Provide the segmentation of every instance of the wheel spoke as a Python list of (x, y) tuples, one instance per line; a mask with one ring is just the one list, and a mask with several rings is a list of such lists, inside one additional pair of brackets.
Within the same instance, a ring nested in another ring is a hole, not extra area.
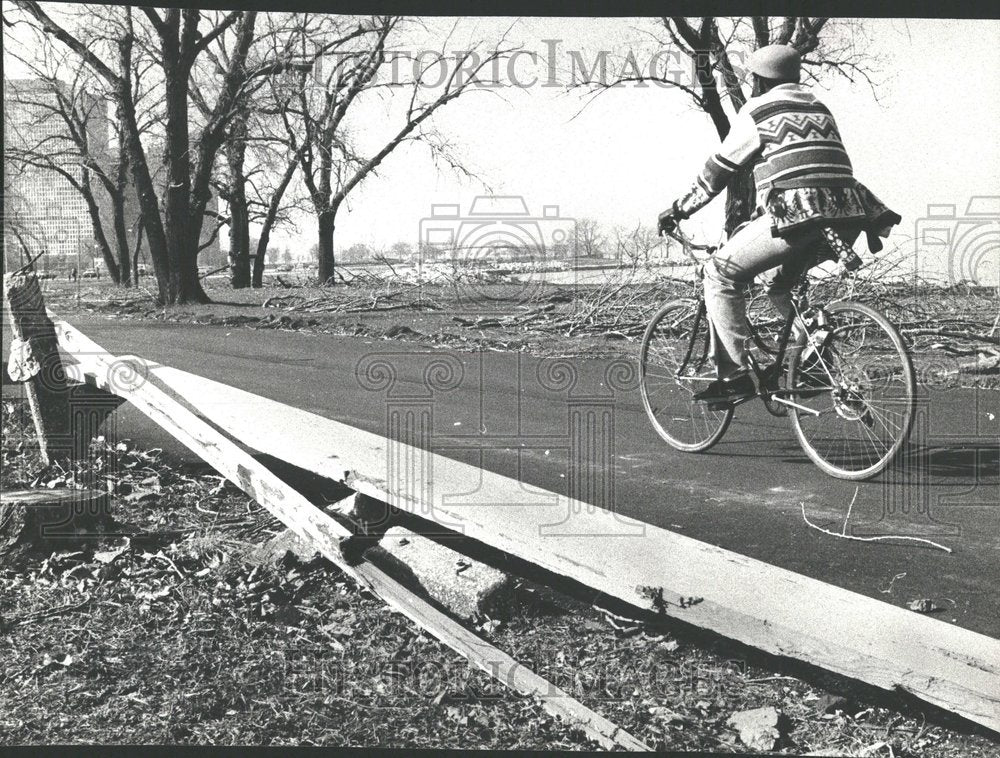
[[(693, 393), (715, 378), (710, 372), (707, 319), (703, 314), (697, 319), (697, 303), (678, 301), (666, 306), (655, 316), (644, 337), (640, 354), (641, 368), (641, 392), (648, 416), (658, 434), (673, 447), (688, 451), (705, 450), (722, 437), (733, 411), (710, 411), (705, 404), (693, 402)], [(698, 331), (692, 335), (693, 327)]]
[[(825, 405), (817, 417), (792, 408), (796, 432), (800, 442), (813, 461), (827, 472), (835, 476), (858, 479), (867, 478), (884, 469), (891, 461), (908, 435), (913, 416), (915, 383), (909, 357), (898, 334), (884, 316), (863, 305), (842, 302), (831, 305), (825, 310), (829, 340), (815, 355), (817, 364), (832, 378), (832, 392), (804, 399), (803, 406)], [(802, 354), (794, 356), (793, 381)]]

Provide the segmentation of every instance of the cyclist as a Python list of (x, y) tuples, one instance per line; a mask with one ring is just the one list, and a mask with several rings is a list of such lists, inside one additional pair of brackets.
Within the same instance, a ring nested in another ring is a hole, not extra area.
[(710, 157), (691, 188), (658, 217), (658, 231), (662, 235), (696, 212), (724, 189), (739, 167), (753, 162), (757, 207), (750, 221), (741, 226), (705, 267), (704, 285), (706, 308), (713, 327), (713, 351), (718, 378), (693, 397), (708, 403), (727, 403), (751, 397), (757, 393), (748, 372), (748, 340), (743, 287), (764, 271), (778, 267), (767, 289), (772, 304), (787, 319), (792, 315), (791, 290), (804, 268), (814, 264), (817, 249), (851, 246), (862, 231), (866, 231), (871, 252), (881, 250), (881, 241), (901, 219), (854, 178), (851, 164), (832, 114), (800, 80), (801, 56), (792, 46), (776, 44), (763, 47), (753, 53), (749, 65), (760, 95), (750, 98), (733, 120), (719, 151)]

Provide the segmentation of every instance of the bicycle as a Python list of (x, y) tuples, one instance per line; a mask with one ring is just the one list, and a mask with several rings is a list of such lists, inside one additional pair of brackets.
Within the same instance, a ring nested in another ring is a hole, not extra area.
[[(757, 394), (734, 403), (710, 404), (693, 400), (693, 394), (716, 378), (711, 349), (711, 333), (702, 293), (703, 265), (719, 247), (694, 243), (678, 229), (668, 234), (682, 244), (685, 254), (695, 262), (694, 296), (670, 301), (655, 313), (642, 338), (639, 363), (640, 392), (645, 410), (659, 436), (676, 449), (686, 452), (704, 452), (720, 441), (731, 423), (736, 407), (759, 396), (770, 414), (781, 417), (791, 414), (796, 437), (807, 456), (829, 476), (851, 480), (865, 480), (887, 468), (909, 437), (916, 406), (916, 384), (911, 357), (899, 332), (883, 314), (862, 303), (836, 299), (820, 307), (809, 303), (809, 269), (830, 257), (827, 250), (818, 250), (813, 264), (805, 268), (793, 291), (793, 317), (781, 320), (777, 334), (747, 321), (753, 344), (774, 361), (764, 368), (751, 353), (749, 369)], [(796, 338), (791, 339), (795, 322), (799, 325)], [(693, 251), (708, 253), (701, 259)]]

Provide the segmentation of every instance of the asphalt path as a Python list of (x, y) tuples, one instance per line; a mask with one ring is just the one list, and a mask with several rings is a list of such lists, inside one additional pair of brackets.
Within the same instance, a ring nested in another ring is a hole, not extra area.
[[(995, 390), (959, 388), (937, 380), (921, 385), (919, 411), (910, 450), (895, 468), (873, 481), (858, 484), (832, 479), (816, 468), (799, 448), (789, 419), (773, 418), (756, 402), (741, 406), (725, 438), (707, 454), (678, 453), (661, 441), (649, 425), (627, 366), (605, 359), (543, 359), (514, 353), (437, 351), (417, 344), (306, 333), (76, 317), (71, 322), (113, 354), (132, 353), (374, 432), (385, 434), (391, 409), (414, 408), (432, 420), (418, 444), (439, 453), (666, 528), (899, 606), (926, 597), (942, 608), (935, 617), (1000, 638), (1000, 393)], [(124, 405), (114, 416), (115, 434), (191, 458), (191, 454), (133, 409)], [(840, 532), (853, 498), (847, 534), (866, 538), (889, 534), (925, 537), (953, 548), (950, 554), (926, 547), (840, 539), (811, 529), (801, 516), (827, 529)], [(379, 367), (390, 366), (395, 379), (387, 386)]]

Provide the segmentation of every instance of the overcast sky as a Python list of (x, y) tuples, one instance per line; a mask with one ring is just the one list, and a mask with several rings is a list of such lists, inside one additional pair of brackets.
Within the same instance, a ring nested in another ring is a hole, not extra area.
[[(559, 82), (565, 84), (573, 50), (590, 66), (601, 49), (620, 54), (633, 48), (641, 61), (651, 47), (647, 32), (656, 26), (647, 19), (472, 18), (462, 21), (457, 40), (495, 39), (508, 29), (509, 41), (538, 56), (521, 55), (513, 69), (524, 87), (508, 86), (497, 92), (473, 91), (436, 114), (434, 123), (453, 143), (458, 154), (499, 194), (522, 195), (532, 213), (541, 214), (543, 206), (557, 206), (565, 219), (592, 217), (607, 225), (653, 224), (656, 214), (687, 186), (719, 141), (705, 114), (692, 109), (686, 96), (671, 88), (629, 86), (606, 92), (583, 109), (582, 92), (546, 85), (552, 61), (560, 69)], [(881, 56), (877, 103), (868, 85), (829, 75), (818, 93), (835, 115), (858, 177), (905, 218), (895, 241), (913, 235), (915, 221), (925, 214), (928, 204), (956, 204), (961, 216), (973, 195), (1000, 195), (1000, 105), (1000, 21), (870, 19), (863, 21), (864, 37), (860, 43)], [(484, 187), (436, 168), (424, 146), (407, 144), (389, 157), (381, 169), (354, 193), (338, 218), (336, 243), (339, 248), (358, 242), (382, 247), (402, 239), (415, 245), (432, 204), (458, 204), (465, 210)], [(366, 113), (375, 115), (371, 134), (363, 121), (354, 121), (360, 144), (389, 125), (394, 107), (391, 102), (370, 106)], [(696, 230), (717, 235), (723, 202), (719, 198), (697, 218)], [(298, 236), (276, 241), (299, 249), (315, 242), (314, 221), (304, 216)], [(450, 24), (447, 20), (433, 19), (429, 39)]]

